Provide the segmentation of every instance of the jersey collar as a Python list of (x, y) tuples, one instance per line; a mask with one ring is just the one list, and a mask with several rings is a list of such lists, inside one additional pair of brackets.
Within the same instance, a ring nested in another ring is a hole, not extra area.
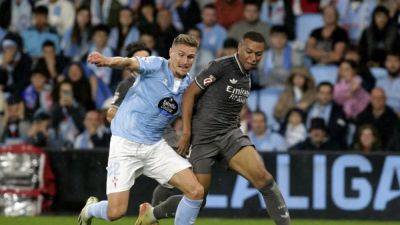
[(247, 72), (246, 71), (242, 66), (240, 62), (239, 63), (238, 55), (236, 52), (234, 56), (236, 61), (236, 62), (242, 73), (242, 74), (247, 76), (248, 75), (250, 74)]

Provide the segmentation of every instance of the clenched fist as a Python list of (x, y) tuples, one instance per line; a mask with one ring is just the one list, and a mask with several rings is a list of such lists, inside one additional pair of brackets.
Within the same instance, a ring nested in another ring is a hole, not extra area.
[(108, 58), (102, 55), (102, 54), (98, 52), (94, 52), (90, 54), (89, 55), (87, 61), (90, 63), (95, 65), (99, 67), (103, 67), (107, 66)]

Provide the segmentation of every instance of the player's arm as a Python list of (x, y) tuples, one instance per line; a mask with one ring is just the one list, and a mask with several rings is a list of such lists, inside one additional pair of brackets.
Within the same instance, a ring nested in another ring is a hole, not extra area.
[(124, 57), (106, 57), (101, 54), (97, 52), (94, 52), (88, 55), (88, 62), (92, 64), (94, 64), (99, 67), (106, 67), (124, 69), (128, 69), (132, 71), (136, 71), (136, 73), (139, 69), (139, 61), (134, 57), (130, 58)]
[(183, 129), (182, 136), (179, 141), (178, 145), (178, 149), (177, 152), (182, 155), (185, 155), (189, 149), (191, 136), (191, 124), (194, 105), (197, 96), (201, 94), (202, 90), (196, 83), (197, 82), (193, 82), (184, 93), (182, 103), (182, 121)]

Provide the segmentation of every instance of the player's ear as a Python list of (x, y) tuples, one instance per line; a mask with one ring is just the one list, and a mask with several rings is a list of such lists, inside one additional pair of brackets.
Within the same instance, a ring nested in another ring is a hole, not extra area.
[(172, 47), (170, 47), (169, 50), (169, 57), (171, 58), (173, 51)]

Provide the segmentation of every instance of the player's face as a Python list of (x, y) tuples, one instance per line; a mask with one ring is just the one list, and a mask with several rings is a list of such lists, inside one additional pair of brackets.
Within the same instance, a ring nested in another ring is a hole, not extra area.
[(253, 41), (249, 39), (244, 39), (243, 41), (239, 43), (238, 52), (239, 60), (242, 65), (246, 71), (248, 71), (256, 68), (258, 64), (262, 58), (264, 50), (265, 50), (265, 44), (263, 43)]
[(170, 48), (170, 67), (174, 74), (175, 75), (181, 77), (185, 76), (189, 71), (191, 68), (194, 61), (197, 50), (197, 48), (182, 44), (177, 44), (179, 45), (175, 45)]

